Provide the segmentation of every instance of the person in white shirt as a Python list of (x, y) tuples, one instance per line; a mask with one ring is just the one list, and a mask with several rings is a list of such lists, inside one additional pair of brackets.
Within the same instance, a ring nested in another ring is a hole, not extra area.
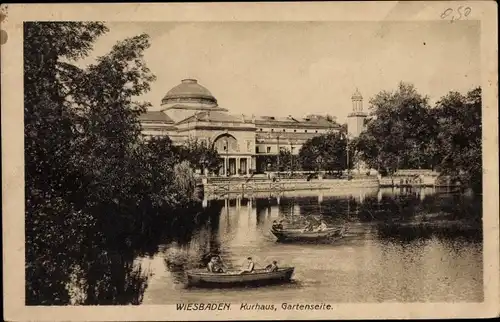
[(251, 257), (248, 257), (247, 260), (247, 268), (243, 269), (240, 273), (242, 274), (247, 273), (252, 273), (254, 270), (254, 262), (253, 262)]
[(322, 219), (320, 224), (316, 229), (316, 231), (322, 231), (326, 229), (327, 229), (327, 225), (326, 224)]

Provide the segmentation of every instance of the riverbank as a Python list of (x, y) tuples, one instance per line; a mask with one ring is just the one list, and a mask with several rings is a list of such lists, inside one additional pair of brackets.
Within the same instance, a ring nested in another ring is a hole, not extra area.
[(379, 182), (377, 177), (358, 178), (350, 180), (342, 179), (314, 179), (309, 181), (301, 179), (282, 179), (274, 181), (273, 180), (258, 178), (220, 178), (204, 179), (200, 187), (203, 191), (205, 198), (210, 199), (215, 196), (226, 195), (230, 193), (243, 194), (249, 194), (267, 192), (271, 192), (278, 193), (291, 191), (326, 190), (339, 190), (357, 188), (379, 188)]

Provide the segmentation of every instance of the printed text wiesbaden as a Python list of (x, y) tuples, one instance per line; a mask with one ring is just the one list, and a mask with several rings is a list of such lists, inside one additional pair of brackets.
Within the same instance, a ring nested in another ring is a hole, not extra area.
[(225, 303), (190, 303), (186, 304), (176, 304), (177, 310), (193, 311), (216, 310), (230, 310), (231, 304)]
[[(274, 304), (243, 303), (239, 306), (239, 310), (246, 310), (269, 311), (277, 311), (278, 309), (285, 310), (330, 310), (334, 308), (329, 304), (323, 303), (319, 304), (283, 303), (279, 306), (275, 306)], [(177, 304), (176, 306), (177, 310), (192, 311), (212, 311), (231, 310), (231, 303), (189, 303), (187, 304)]]

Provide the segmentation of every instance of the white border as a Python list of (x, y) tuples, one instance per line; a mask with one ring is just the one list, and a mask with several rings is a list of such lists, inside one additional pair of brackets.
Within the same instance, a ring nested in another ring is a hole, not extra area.
[(495, 1), (474, 1), (465, 3), (474, 9), (469, 19), (481, 20), (481, 71), (483, 94), (483, 146), (484, 192), (483, 198), (484, 216), (484, 283), (485, 299), (483, 303), (448, 303), (334, 304), (335, 310), (316, 312), (297, 311), (289, 312), (283, 311), (273, 312), (241, 311), (237, 308), (231, 311), (221, 311), (211, 315), (207, 312), (196, 312), (176, 311), (174, 305), (95, 307), (24, 307), (24, 193), (23, 108), (22, 21), (45, 20), (158, 21), (378, 21), (438, 20), (445, 8), (466, 4), (459, 2), (429, 2), (342, 2), (272, 3), (109, 4), (71, 4), (8, 5), (8, 17), (0, 27), (8, 32), (8, 42), (1, 47), (2, 81), (2, 164), (4, 272), (4, 316), (5, 320), (76, 321), (140, 320), (309, 319), (412, 318), (486, 317), (499, 315), (499, 263), (498, 158), (498, 79), (497, 22)]

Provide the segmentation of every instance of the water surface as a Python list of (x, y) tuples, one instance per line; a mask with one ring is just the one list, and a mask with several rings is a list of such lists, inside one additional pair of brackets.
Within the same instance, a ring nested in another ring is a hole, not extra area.
[[(213, 200), (207, 203), (208, 218), (190, 232), (189, 237), (166, 239), (154, 255), (138, 257), (135, 261), (149, 276), (141, 304), (169, 304), (183, 302), (219, 301), (234, 302), (292, 302), (300, 299), (310, 302), (467, 302), (481, 302), (483, 298), (482, 240), (481, 223), (481, 200), (477, 197), (427, 189), (420, 190), (360, 189), (351, 192), (337, 193), (321, 191), (280, 195), (240, 196), (232, 200)], [(228, 266), (239, 268), (248, 256), (253, 257), (257, 267), (264, 267), (275, 259), (280, 265), (295, 266), (292, 283), (256, 288), (208, 289), (185, 288), (185, 270), (204, 266), (211, 254), (220, 254)], [(325, 219), (329, 225), (349, 223), (349, 233), (342, 239), (322, 244), (279, 244), (269, 230), (273, 220), (283, 219), (299, 221), (306, 216)]]

